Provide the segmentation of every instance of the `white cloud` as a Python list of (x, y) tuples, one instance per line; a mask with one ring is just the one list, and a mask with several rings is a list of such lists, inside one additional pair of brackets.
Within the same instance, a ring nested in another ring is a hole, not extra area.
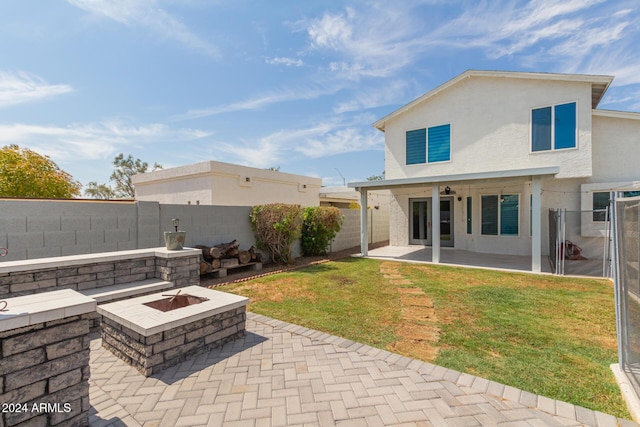
[(379, 150), (383, 149), (384, 145), (382, 138), (373, 131), (369, 131), (364, 133), (359, 129), (353, 128), (346, 128), (331, 131), (303, 141), (301, 144), (294, 148), (294, 150), (301, 153), (310, 158), (317, 158), (352, 152), (374, 150)]
[(166, 142), (177, 143), (201, 138), (211, 135), (204, 131), (188, 129), (172, 129), (163, 124), (154, 123), (140, 126), (127, 123), (119, 120), (80, 124), (72, 124), (66, 127), (32, 125), (24, 124), (0, 125), (0, 145), (9, 144), (16, 144), (30, 148), (42, 153), (49, 155), (57, 161), (72, 161), (103, 159), (126, 147)]
[(37, 76), (24, 72), (12, 73), (0, 71), (0, 107), (5, 107), (18, 104), (36, 101), (71, 92), (73, 91), (72, 87), (68, 85), (51, 85), (41, 78)]
[(377, 85), (361, 91), (351, 97), (348, 101), (340, 103), (334, 107), (333, 112), (337, 114), (354, 111), (358, 111), (393, 104), (406, 103), (407, 95), (407, 90), (409, 87), (409, 81), (403, 80), (395, 80), (382, 85)]
[(475, 7), (466, 9), (460, 16), (435, 30), (429, 35), (440, 44), (458, 49), (482, 47), (488, 57), (494, 59), (506, 56), (522, 55), (525, 63), (539, 67), (541, 63), (551, 63), (558, 61), (566, 66), (573, 65), (592, 55), (595, 48), (608, 46), (625, 38), (625, 31), (632, 27), (633, 16), (630, 10), (624, 9), (618, 4), (601, 0), (534, 0), (529, 2), (496, 1), (475, 3)]
[(384, 146), (384, 137), (379, 133), (368, 127), (364, 130), (356, 127), (355, 122), (361, 123), (359, 118), (346, 123), (337, 118), (321, 123), (315, 124), (305, 128), (285, 129), (248, 141), (220, 142), (215, 142), (215, 158), (223, 152), (226, 160), (250, 166), (263, 168), (293, 161), (296, 153), (304, 157), (313, 159), (351, 152), (374, 150), (382, 150)]
[(196, 109), (190, 110), (186, 113), (174, 116), (174, 120), (188, 120), (217, 115), (227, 113), (241, 111), (257, 110), (273, 104), (292, 101), (313, 99), (337, 92), (341, 88), (337, 87), (320, 87), (301, 89), (290, 88), (277, 92), (272, 92), (252, 98), (228, 104), (201, 109)]
[(202, 39), (181, 22), (156, 5), (156, 0), (66, 0), (71, 4), (97, 16), (102, 16), (128, 26), (140, 26), (145, 27), (166, 38), (175, 40), (193, 50), (202, 52), (213, 57), (219, 57), (219, 49), (211, 43)]
[(304, 65), (304, 62), (300, 59), (296, 59), (285, 57), (276, 57), (272, 58), (266, 58), (265, 62), (268, 64), (275, 65), (280, 65), (300, 67)]
[(346, 8), (342, 13), (325, 13), (322, 17), (301, 23), (305, 27), (309, 37), (311, 50), (334, 51), (339, 57), (330, 62), (329, 70), (345, 78), (357, 80), (363, 77), (389, 77), (397, 71), (412, 63), (432, 45), (430, 38), (424, 37), (424, 23), (416, 22), (409, 8), (400, 6), (396, 3), (380, 2), (381, 3), (369, 2), (362, 9)]
[(327, 12), (315, 19), (299, 22), (298, 28), (304, 27), (309, 37), (309, 50), (332, 54), (326, 61), (329, 71), (340, 77), (356, 80), (365, 77), (396, 77), (400, 71), (425, 59), (430, 52), (480, 50), (489, 60), (512, 56), (523, 65), (538, 69), (552, 63), (558, 71), (570, 72), (569, 68), (588, 60), (596, 51), (609, 48), (640, 29), (637, 9), (629, 7), (635, 3), (598, 0), (501, 0), (466, 2), (446, 2), (443, 8), (436, 1), (407, 1), (400, 4), (372, 0), (361, 6), (352, 6), (337, 12)]

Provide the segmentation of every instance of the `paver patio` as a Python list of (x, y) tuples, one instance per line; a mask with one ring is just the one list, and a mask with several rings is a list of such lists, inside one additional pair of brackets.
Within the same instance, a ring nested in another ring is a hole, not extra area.
[(90, 381), (91, 425), (100, 426), (292, 426), (296, 425), (341, 426), (578, 426), (638, 426), (632, 422), (520, 390), (319, 332), (248, 312), (247, 317), (247, 336), (147, 378), (101, 347), (101, 340), (96, 336), (91, 343), (91, 376)]

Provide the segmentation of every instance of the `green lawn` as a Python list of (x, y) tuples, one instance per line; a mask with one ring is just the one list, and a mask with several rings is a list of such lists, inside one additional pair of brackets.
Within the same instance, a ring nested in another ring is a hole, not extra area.
[(216, 289), (242, 294), (251, 298), (250, 310), (254, 312), (382, 348), (398, 340), (396, 332), (402, 320), (399, 286), (420, 287), (433, 302), (441, 333), (439, 343), (440, 351), (433, 363), (482, 377), (536, 393), (621, 417), (630, 418), (609, 367), (617, 358), (613, 289), (610, 282), (602, 280), (578, 279), (449, 267), (394, 263), (404, 277), (412, 281), (412, 285), (393, 285), (380, 274), (380, 261), (364, 259), (345, 259), (291, 272), (269, 276)]

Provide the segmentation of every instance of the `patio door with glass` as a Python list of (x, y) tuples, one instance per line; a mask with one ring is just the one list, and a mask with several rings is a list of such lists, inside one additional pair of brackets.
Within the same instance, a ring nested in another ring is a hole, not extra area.
[[(420, 244), (428, 246), (432, 245), (432, 198), (420, 198), (418, 199), (410, 199), (410, 235), (409, 244)], [(440, 238), (441, 246), (453, 246), (453, 197), (446, 197), (440, 199)]]

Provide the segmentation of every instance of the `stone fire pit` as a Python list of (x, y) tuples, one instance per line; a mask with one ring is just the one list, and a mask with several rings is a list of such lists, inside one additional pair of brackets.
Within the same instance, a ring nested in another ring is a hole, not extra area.
[(150, 376), (178, 363), (243, 336), (245, 332), (245, 313), (249, 298), (242, 297), (197, 286), (191, 286), (98, 306), (97, 310), (101, 317), (103, 346), (146, 376)]

